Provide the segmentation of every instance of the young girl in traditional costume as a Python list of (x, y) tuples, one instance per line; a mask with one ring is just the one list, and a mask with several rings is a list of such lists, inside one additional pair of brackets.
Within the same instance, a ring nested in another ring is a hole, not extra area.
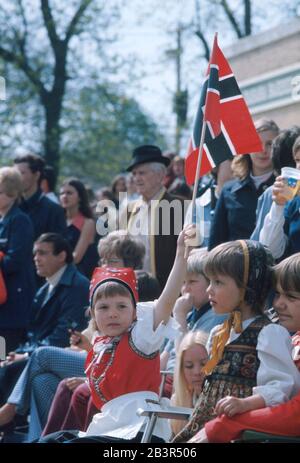
[[(273, 407), (267, 407), (236, 415), (231, 418), (226, 416), (226, 412), (219, 417), (205, 424), (205, 429), (202, 430), (202, 437), (201, 442), (229, 442), (239, 437), (242, 432), (247, 429), (268, 433), (286, 436), (300, 436), (300, 392), (286, 403)], [(300, 252), (284, 260), (274, 268), (274, 276), (276, 288), (276, 295), (273, 304), (279, 318), (279, 323), (287, 329), (290, 333), (294, 333), (291, 339), (292, 358), (300, 372)]]
[(273, 406), (286, 401), (298, 392), (300, 385), (299, 374), (291, 358), (290, 335), (284, 327), (272, 323), (264, 313), (265, 303), (271, 284), (271, 257), (266, 248), (258, 242), (246, 240), (240, 240), (219, 245), (210, 252), (204, 270), (210, 281), (208, 289), (209, 299), (214, 311), (219, 314), (229, 313), (231, 317), (221, 326), (212, 329), (210, 345), (210, 358), (204, 369), (207, 376), (201, 394), (189, 423), (175, 438), (174, 442), (198, 442), (197, 434), (204, 424), (219, 414), (226, 412), (229, 416), (246, 411), (269, 406)]
[[(160, 363), (159, 350), (165, 338), (175, 338), (179, 333), (178, 324), (170, 316), (183, 281), (186, 263), (184, 242), (190, 226), (179, 235), (175, 261), (166, 286), (158, 300), (154, 302), (138, 303), (138, 296), (135, 275), (132, 269), (97, 268), (91, 281), (90, 302), (92, 315), (99, 331), (102, 335), (96, 339), (86, 361), (86, 372), (94, 403), (101, 412), (95, 415), (86, 433), (65, 431), (48, 436), (40, 441), (46, 442), (71, 441), (85, 441), (112, 442), (116, 439), (136, 442), (140, 441), (145, 418), (137, 415), (137, 409), (146, 405), (146, 401), (157, 402), (160, 380)], [(166, 426), (167, 420), (158, 419), (154, 431), (155, 439), (168, 440), (171, 434), (170, 427)]]

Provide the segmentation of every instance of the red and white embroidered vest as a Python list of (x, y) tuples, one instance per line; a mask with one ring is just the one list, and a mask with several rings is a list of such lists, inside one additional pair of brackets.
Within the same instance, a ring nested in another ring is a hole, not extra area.
[(96, 338), (93, 348), (89, 353), (86, 360), (85, 366), (93, 401), (99, 410), (107, 402), (124, 394), (141, 391), (151, 391), (158, 394), (160, 382), (160, 361), (159, 352), (155, 352), (151, 355), (147, 355), (139, 351), (132, 342), (131, 332), (127, 332), (120, 337), (113, 338), (106, 336)]

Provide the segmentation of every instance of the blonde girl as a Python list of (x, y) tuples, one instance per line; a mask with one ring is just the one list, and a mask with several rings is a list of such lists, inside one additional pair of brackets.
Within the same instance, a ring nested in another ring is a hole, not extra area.
[[(208, 335), (205, 331), (198, 331), (188, 332), (183, 338), (180, 343), (176, 357), (176, 362), (174, 376), (174, 393), (171, 399), (173, 405), (177, 406), (193, 408), (194, 407), (202, 389), (204, 374), (202, 370), (208, 359), (206, 344), (208, 339)], [(181, 420), (171, 420), (171, 426), (173, 434), (176, 435), (185, 425), (187, 421)]]

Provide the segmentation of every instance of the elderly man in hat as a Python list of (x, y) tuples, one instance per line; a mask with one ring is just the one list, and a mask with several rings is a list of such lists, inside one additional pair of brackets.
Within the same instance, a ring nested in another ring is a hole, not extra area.
[(137, 192), (141, 195), (141, 199), (137, 200), (130, 204), (127, 213), (127, 227), (128, 232), (140, 238), (144, 243), (146, 250), (143, 269), (152, 273), (158, 280), (163, 290), (175, 258), (177, 238), (182, 228), (184, 219), (184, 210), (182, 201), (178, 198), (167, 193), (163, 183), (166, 172), (166, 168), (170, 162), (168, 158), (163, 156), (161, 150), (157, 146), (151, 145), (144, 145), (136, 148), (133, 152), (133, 157), (130, 165), (126, 170), (132, 173)]

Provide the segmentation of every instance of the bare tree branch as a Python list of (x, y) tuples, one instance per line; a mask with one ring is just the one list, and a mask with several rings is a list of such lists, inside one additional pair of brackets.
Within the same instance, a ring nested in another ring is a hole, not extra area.
[(85, 11), (92, 2), (94, 0), (83, 0), (75, 14), (72, 19), (67, 30), (65, 40), (67, 43), (74, 34), (75, 34), (76, 30), (76, 28), (79, 22)]
[(19, 30), (12, 26), (11, 28), (14, 34), (14, 43), (16, 46), (14, 52), (14, 47), (12, 50), (8, 50), (1, 46), (0, 47), (0, 55), (7, 61), (12, 63), (21, 70), (22, 70), (31, 82), (37, 89), (39, 93), (42, 98), (47, 94), (47, 90), (46, 90), (40, 77), (40, 70), (36, 70), (32, 68), (29, 64), (26, 52), (26, 47), (28, 28), (24, 7), (22, 0), (16, 0), (19, 7), (20, 15), (22, 19), (24, 29), (23, 33)]
[(196, 26), (195, 35), (199, 38), (203, 45), (204, 49), (204, 56), (207, 61), (209, 61), (210, 57), (210, 49), (207, 41), (201, 29), (200, 10), (200, 4), (198, 0), (195, 0), (195, 8)]
[(26, 56), (22, 55), (18, 55), (0, 46), (0, 56), (6, 61), (12, 63), (24, 72), (31, 82), (38, 90), (41, 97), (45, 96), (47, 92), (42, 82), (38, 77), (36, 71), (31, 68), (26, 58)]
[(19, 12), (22, 19), (23, 27), (23, 34), (21, 30), (22, 29), (18, 30), (14, 27), (11, 28), (14, 32), (16, 45), (18, 45), (21, 56), (24, 56), (26, 61), (27, 61), (26, 52), (26, 46), (28, 31), (27, 22), (25, 14), (24, 6), (22, 2), (22, 0), (17, 0), (17, 4), (19, 8)]
[(49, 5), (49, 1), (47, 0), (41, 0), (41, 9), (44, 21), (44, 23), (53, 49), (54, 51), (56, 47), (59, 41), (60, 41), (56, 31), (55, 24), (51, 9)]
[(210, 57), (210, 49), (207, 41), (205, 37), (201, 31), (196, 29), (195, 34), (201, 41), (203, 45), (204, 49), (204, 56), (207, 61), (209, 61)]
[(23, 38), (22, 43), (23, 41), (24, 49), (24, 53), (25, 51), (26, 44), (27, 40), (28, 32), (28, 27), (27, 20), (25, 12), (24, 7), (22, 0), (17, 0), (17, 2), (19, 6), (20, 13), (22, 20), (24, 29)]
[(244, 16), (245, 32), (245, 36), (251, 35), (252, 33), (252, 25), (251, 18), (252, 20), (251, 4), (251, 0), (244, 0)]
[(65, 38), (61, 39), (58, 35), (56, 30), (56, 26), (48, 0), (41, 0), (41, 8), (44, 20), (44, 22), (49, 38), (55, 58), (54, 75), (54, 80), (52, 88), (50, 92), (49, 97), (54, 93), (57, 97), (64, 94), (65, 86), (67, 78), (66, 71), (66, 67), (68, 47), (68, 43), (70, 39), (76, 32), (76, 28), (85, 11), (93, 0), (82, 0), (78, 8), (68, 26)]
[(225, 13), (229, 20), (233, 28), (236, 33), (238, 38), (242, 38), (244, 35), (240, 28), (240, 27), (234, 16), (233, 12), (229, 6), (227, 2), (227, 0), (221, 0), (220, 3), (223, 8)]

